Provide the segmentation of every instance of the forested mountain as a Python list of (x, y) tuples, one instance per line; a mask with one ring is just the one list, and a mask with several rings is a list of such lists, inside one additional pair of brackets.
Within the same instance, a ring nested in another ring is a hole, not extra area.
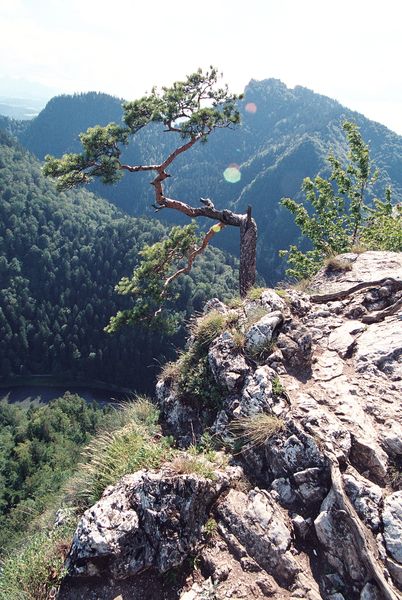
[[(290, 214), (277, 204), (283, 196), (297, 196), (304, 177), (327, 171), (326, 157), (332, 147), (338, 155), (346, 151), (341, 125), (344, 119), (355, 121), (359, 126), (364, 139), (369, 143), (372, 158), (382, 172), (375, 191), (382, 198), (385, 185), (391, 184), (395, 200), (402, 197), (402, 138), (384, 127), (344, 107), (337, 102), (299, 86), (291, 90), (278, 80), (269, 79), (264, 81), (250, 81), (240, 105), (242, 124), (233, 131), (225, 130), (216, 131), (207, 143), (197, 146), (178, 159), (171, 170), (173, 176), (169, 183), (169, 193), (196, 204), (200, 196), (211, 197), (218, 208), (231, 207), (242, 213), (250, 203), (259, 226), (259, 243), (258, 270), (269, 281), (275, 281), (283, 275), (283, 264), (276, 251), (295, 241), (298, 234)], [(59, 155), (66, 151), (79, 151), (78, 134), (89, 126), (120, 120), (121, 114), (118, 99), (102, 94), (91, 93), (54, 98), (36, 119), (30, 122), (20, 134), (20, 141), (41, 158), (48, 153)], [(97, 182), (94, 188), (118, 206), (131, 214), (142, 215), (147, 213), (153, 200), (149, 187), (149, 178), (144, 174), (126, 175), (117, 186), (106, 187)], [(125, 153), (125, 161), (136, 163), (156, 162), (177, 140), (154, 125), (141, 131)], [(237, 232), (226, 231), (218, 240), (225, 249), (237, 254)], [(239, 168), (240, 180), (231, 183), (224, 178), (223, 173), (230, 164)], [(171, 219), (178, 217), (166, 212), (161, 217)]]
[[(43, 178), (38, 161), (0, 130), (0, 376), (4, 381), (12, 377), (39, 374), (96, 379), (141, 390), (152, 389), (156, 359), (164, 355), (171, 355), (183, 332), (180, 327), (174, 337), (145, 328), (131, 328), (114, 335), (107, 334), (102, 330), (113, 314), (129, 305), (129, 300), (118, 296), (113, 288), (122, 276), (130, 275), (138, 259), (138, 252), (145, 243), (152, 243), (164, 235), (166, 228), (156, 219), (134, 218), (123, 215), (115, 207), (84, 190), (58, 194), (52, 182)], [(177, 283), (178, 298), (173, 308), (182, 323), (194, 311), (200, 310), (205, 300), (214, 295), (230, 296), (236, 292), (236, 264), (216, 249), (209, 249), (205, 256), (197, 260), (192, 275), (182, 277)]]

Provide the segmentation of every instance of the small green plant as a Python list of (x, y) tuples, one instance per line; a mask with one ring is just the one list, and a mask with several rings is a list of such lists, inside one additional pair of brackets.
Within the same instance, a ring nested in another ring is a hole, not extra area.
[(218, 526), (217, 521), (213, 518), (209, 518), (206, 522), (203, 528), (203, 532), (205, 536), (207, 539), (211, 539), (216, 534)]
[(164, 364), (160, 372), (159, 376), (163, 381), (167, 383), (171, 383), (177, 380), (180, 374), (180, 365), (179, 361), (171, 361)]
[(272, 381), (272, 389), (274, 396), (278, 396), (282, 395), (285, 391), (285, 389), (278, 376), (275, 376)]
[(270, 339), (258, 346), (254, 346), (251, 348), (247, 348), (245, 353), (247, 357), (254, 361), (258, 363), (264, 362), (268, 357), (272, 353), (276, 346), (276, 339)]
[(257, 306), (248, 311), (243, 327), (246, 332), (249, 329), (263, 317), (267, 315), (268, 312), (267, 309), (261, 306)]
[(214, 340), (238, 319), (238, 315), (233, 311), (226, 313), (221, 313), (215, 310), (195, 320), (191, 326), (190, 331), (194, 339), (194, 344), (197, 350), (200, 349), (208, 348)]
[(286, 289), (278, 288), (279, 289), (275, 289), (275, 293), (280, 297), (286, 301), (289, 299), (289, 295)]
[(243, 332), (238, 329), (232, 329), (231, 332), (232, 338), (235, 346), (238, 350), (243, 351), (245, 347), (246, 340), (245, 335)]
[(283, 420), (273, 415), (269, 415), (264, 413), (257, 413), (259, 414), (239, 418), (234, 425), (234, 430), (239, 433), (240, 437), (254, 446), (258, 446), (263, 444), (274, 435), (284, 430), (285, 428), (285, 424)]
[(402, 490), (402, 460), (400, 459), (398, 460), (390, 460), (388, 468), (388, 476), (389, 482), (393, 489), (396, 491)]
[(263, 292), (264, 292), (265, 288), (261, 287), (253, 287), (248, 291), (246, 296), (248, 300), (256, 301), (260, 299)]
[(171, 464), (172, 469), (179, 474), (196, 474), (206, 479), (215, 480), (216, 478), (214, 464), (204, 459), (198, 455), (189, 452), (187, 453), (181, 453), (175, 456)]
[(71, 542), (74, 529), (71, 525), (55, 528), (49, 531), (42, 531), (33, 535), (20, 550), (15, 550), (4, 557), (1, 567), (0, 588), (0, 600), (47, 600), (51, 597), (55, 597), (60, 584), (65, 574), (64, 564)]
[(243, 299), (239, 296), (236, 296), (226, 301), (227, 306), (232, 309), (237, 309), (242, 307), (243, 303)]

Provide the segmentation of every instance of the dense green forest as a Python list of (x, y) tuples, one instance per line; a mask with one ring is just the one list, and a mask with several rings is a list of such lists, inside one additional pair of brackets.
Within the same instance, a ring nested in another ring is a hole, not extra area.
[(226, 297), (234, 294), (237, 287), (236, 262), (215, 249), (210, 249), (197, 261), (191, 274), (183, 277), (176, 284), (177, 298), (171, 308), (180, 321), (174, 337), (146, 328), (127, 329), (111, 336), (102, 330), (116, 311), (129, 306), (129, 299), (120, 297), (114, 292), (114, 287), (123, 275), (130, 275), (137, 262), (138, 252), (145, 243), (152, 243), (163, 236), (166, 229), (157, 219), (133, 218), (124, 215), (108, 203), (83, 190), (59, 194), (51, 181), (44, 180), (37, 160), (11, 140), (7, 134), (0, 132), (0, 333), (1, 379), (7, 380), (13, 377), (48, 373), (61, 377), (80, 377), (100, 380), (139, 390), (152, 390), (155, 372), (162, 357), (173, 355), (175, 346), (181, 344), (185, 320), (195, 311), (200, 310), (207, 299), (215, 295)]
[[(195, 147), (174, 162), (167, 191), (171, 195), (196, 205), (200, 196), (212, 198), (217, 208), (231, 208), (242, 214), (250, 203), (259, 227), (258, 270), (268, 283), (274, 283), (283, 277), (285, 265), (277, 251), (297, 242), (299, 234), (291, 216), (279, 203), (282, 197), (300, 198), (302, 179), (320, 174), (329, 175), (327, 157), (331, 147), (337, 156), (346, 155), (347, 150), (341, 124), (345, 119), (357, 123), (363, 137), (369, 144), (371, 157), (382, 173), (373, 192), (382, 197), (386, 186), (391, 185), (395, 201), (402, 193), (402, 138), (381, 125), (347, 109), (334, 100), (317, 94), (300, 86), (290, 89), (278, 80), (269, 79), (264, 81), (250, 81), (239, 107), (242, 117), (242, 124), (237, 129), (216, 131), (207, 143)], [(48, 153), (59, 156), (64, 152), (80, 150), (79, 133), (96, 124), (105, 124), (110, 121), (119, 122), (121, 117), (120, 100), (104, 94), (89, 93), (53, 98), (38, 117), (25, 125), (18, 138), (41, 159)], [(147, 174), (137, 174), (133, 176), (127, 175), (116, 185), (108, 187), (96, 182), (92, 188), (124, 210), (137, 216), (149, 214), (153, 199)], [(175, 141), (155, 125), (146, 128), (137, 134), (125, 153), (125, 161), (133, 163), (152, 163), (158, 160)], [(217, 241), (220, 247), (236, 255), (238, 251), (238, 233), (229, 229)], [(229, 164), (239, 168), (240, 180), (228, 183), (223, 174)], [(178, 220), (174, 211), (163, 211), (161, 219)]]
[(32, 526), (35, 517), (48, 509), (64, 481), (70, 476), (77, 464), (81, 449), (90, 439), (98, 428), (109, 420), (112, 408), (100, 408), (93, 404), (89, 404), (77, 396), (68, 393), (63, 397), (55, 400), (46, 405), (35, 406), (13, 405), (0, 400), (0, 550), (15, 544), (22, 532), (26, 532), (27, 527)]

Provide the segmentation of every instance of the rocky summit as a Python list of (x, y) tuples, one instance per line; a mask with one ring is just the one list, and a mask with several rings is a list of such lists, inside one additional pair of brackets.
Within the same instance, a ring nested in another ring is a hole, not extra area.
[[(202, 316), (193, 325), (185, 354), (162, 372), (156, 391), (164, 432), (174, 437), (178, 455), (159, 470), (143, 470), (125, 477), (115, 486), (106, 490), (98, 503), (86, 512), (79, 523), (67, 562), (68, 575), (60, 592), (60, 598), (148, 599), (175, 598), (190, 600), (257, 598), (328, 600), (396, 600), (402, 596), (402, 494), (400, 490), (402, 455), (402, 319), (402, 255), (395, 253), (369, 252), (345, 255), (329, 261), (304, 291), (292, 288), (252, 290), (248, 298), (228, 306), (217, 300), (209, 301)], [(189, 451), (195, 447), (217, 446), (220, 451), (203, 455), (204, 469), (180, 469)]]

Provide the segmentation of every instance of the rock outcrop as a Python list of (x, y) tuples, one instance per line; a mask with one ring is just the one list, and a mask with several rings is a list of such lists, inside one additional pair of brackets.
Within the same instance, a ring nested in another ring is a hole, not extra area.
[[(182, 393), (173, 379), (158, 382), (157, 397), (169, 431), (175, 433), (179, 445), (186, 446), (206, 429), (215, 441), (225, 448), (232, 466), (216, 471), (211, 480), (196, 474), (172, 474), (167, 465), (160, 472), (142, 471), (124, 478), (81, 518), (68, 561), (70, 577), (106, 575), (115, 579), (131, 577), (132, 594), (123, 597), (136, 599), (136, 577), (146, 569), (161, 573), (183, 564), (189, 555), (196, 556), (197, 565), (174, 597), (186, 600), (237, 598), (304, 598), (312, 600), (396, 600), (402, 597), (402, 491), (398, 491), (402, 460), (402, 320), (402, 255), (395, 253), (371, 252), (344, 255), (352, 270), (336, 272), (322, 270), (313, 280), (311, 294), (289, 289), (280, 291), (264, 290), (256, 300), (248, 300), (235, 309), (227, 329), (216, 336), (205, 350), (205, 362), (220, 392), (220, 400), (212, 407), (210, 399), (201, 406)], [(212, 308), (224, 316), (230, 310), (217, 301)], [(214, 523), (207, 537), (205, 527), (208, 520)]]

